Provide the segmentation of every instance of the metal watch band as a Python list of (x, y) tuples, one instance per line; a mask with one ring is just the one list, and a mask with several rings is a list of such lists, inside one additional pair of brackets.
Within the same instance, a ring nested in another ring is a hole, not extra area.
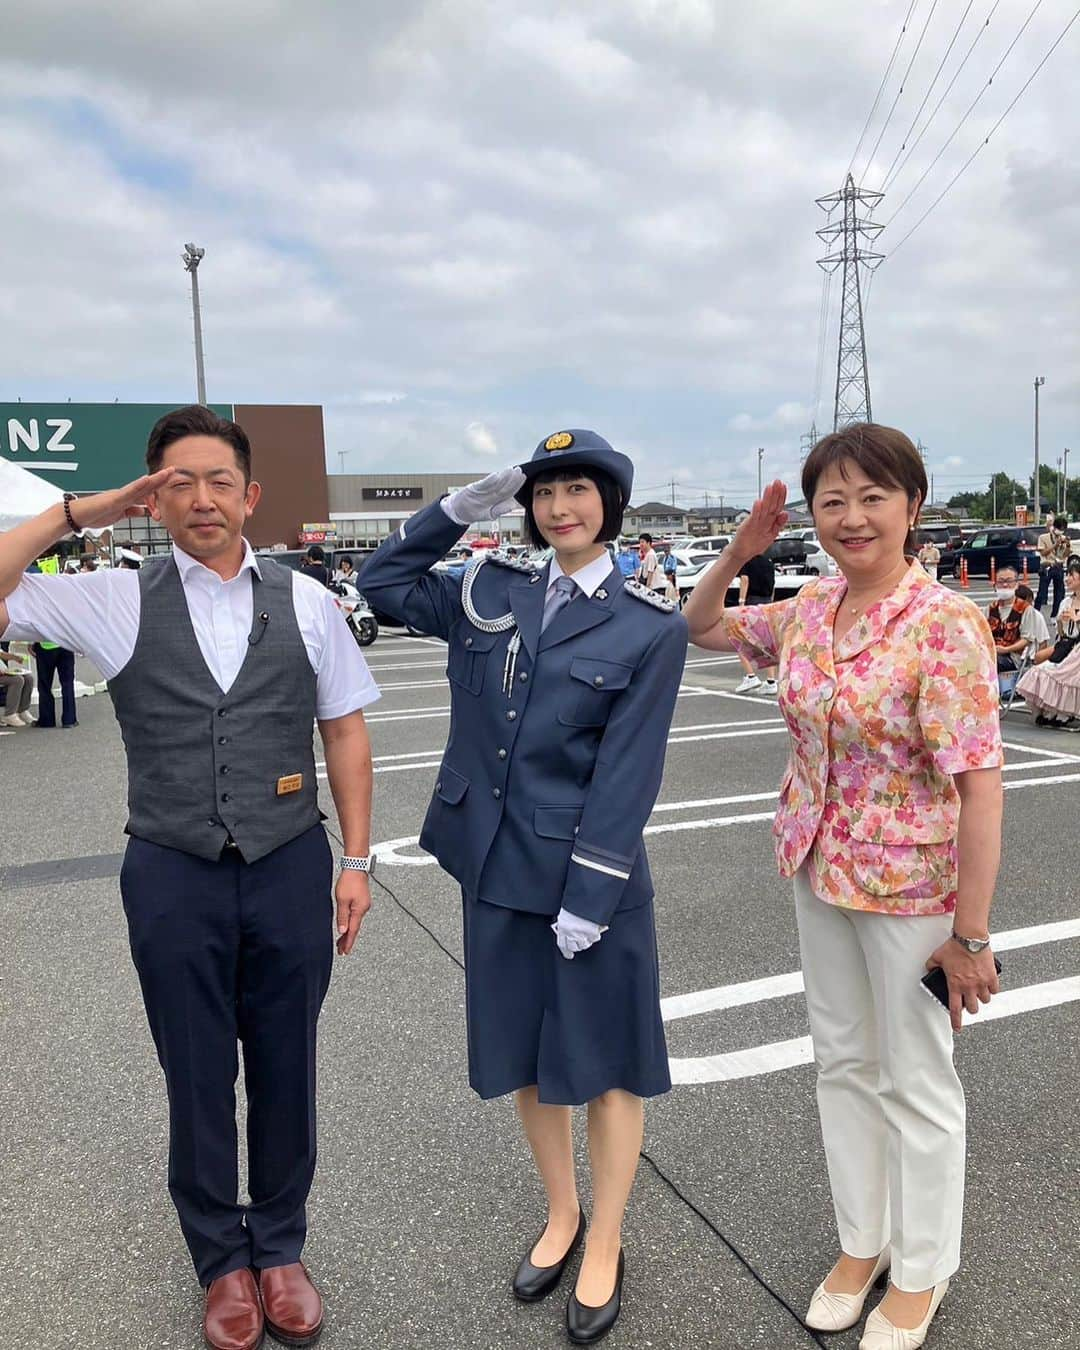
[(364, 857), (352, 857), (343, 855), (340, 859), (340, 865), (343, 870), (352, 870), (366, 873), (370, 875), (374, 873), (376, 861), (375, 854)]
[(969, 938), (958, 935), (954, 930), (950, 936), (972, 954), (977, 954), (990, 946), (992, 942), (990, 938), (983, 939)]

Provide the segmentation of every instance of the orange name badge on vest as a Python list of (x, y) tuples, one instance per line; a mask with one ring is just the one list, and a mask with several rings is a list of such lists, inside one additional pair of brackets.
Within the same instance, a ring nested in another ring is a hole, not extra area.
[(280, 777), (277, 781), (276, 792), (277, 796), (287, 795), (301, 790), (303, 779), (303, 775), (299, 773)]

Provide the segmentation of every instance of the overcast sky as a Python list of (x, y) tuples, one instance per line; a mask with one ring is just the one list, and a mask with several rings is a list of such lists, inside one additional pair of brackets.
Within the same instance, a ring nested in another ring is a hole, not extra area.
[[(755, 5), (689, 0), (352, 0), (348, 3), (290, 0), (35, 0), (7, 17), (0, 61), (0, 240), (0, 399), (171, 401), (195, 396), (189, 286), (179, 255), (188, 239), (207, 249), (201, 273), (208, 396), (218, 401), (323, 404), (330, 470), (486, 470), (528, 455), (541, 437), (564, 426), (594, 427), (636, 460), (636, 500), (676, 493), (684, 504), (750, 501), (761, 445), (767, 473), (797, 479), (801, 435), (831, 427), (840, 286), (833, 283), (823, 382), (816, 384), (824, 217), (813, 199), (840, 188), (911, 0), (771, 0)], [(1080, 21), (969, 169), (873, 281), (867, 327), (874, 416), (924, 441), (940, 499), (1001, 469), (1030, 473), (1034, 375), (1042, 375), (1043, 460), (1071, 444), (1080, 475), (1080, 100)], [(911, 137), (913, 142), (992, 9), (994, 18), (874, 217), (887, 222), (950, 134), (1031, 12), (1033, 0), (916, 0), (907, 33), (854, 167), (870, 189), (880, 187), (966, 9), (967, 18)], [(1075, 0), (1045, 0), (974, 113), (878, 245), (887, 255), (975, 149), (1071, 17)], [(887, 127), (886, 119), (928, 15), (930, 23)]]

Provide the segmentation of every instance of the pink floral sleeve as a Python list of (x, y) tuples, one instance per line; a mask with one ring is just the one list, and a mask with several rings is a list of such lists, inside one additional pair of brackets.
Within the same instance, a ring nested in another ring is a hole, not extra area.
[(778, 664), (784, 630), (794, 617), (796, 600), (794, 598), (765, 605), (733, 607), (725, 609), (722, 616), (726, 635), (737, 652), (759, 668), (766, 668)]
[(998, 691), (995, 648), (987, 621), (971, 601), (958, 597), (923, 620), (918, 635), (920, 657), (918, 719), (928, 748), (938, 771), (944, 775), (1000, 766), (1003, 761), (998, 705)]

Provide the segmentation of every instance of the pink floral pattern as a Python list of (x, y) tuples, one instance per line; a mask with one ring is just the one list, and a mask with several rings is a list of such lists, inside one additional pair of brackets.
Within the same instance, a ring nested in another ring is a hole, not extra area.
[(847, 587), (843, 577), (808, 582), (795, 598), (774, 604), (725, 610), (725, 627), (732, 644), (756, 666), (779, 666), (780, 706), (791, 736), (791, 754), (774, 826), (780, 874), (791, 877), (808, 857), (813, 888), (821, 900), (850, 908), (902, 915), (951, 913), (956, 904), (959, 797), (952, 775), (970, 770), (1001, 766), (1003, 759), (999, 722), (995, 649), (987, 621), (972, 602), (934, 583), (921, 568), (914, 565), (891, 593), (867, 611), (833, 648), (833, 621)]

